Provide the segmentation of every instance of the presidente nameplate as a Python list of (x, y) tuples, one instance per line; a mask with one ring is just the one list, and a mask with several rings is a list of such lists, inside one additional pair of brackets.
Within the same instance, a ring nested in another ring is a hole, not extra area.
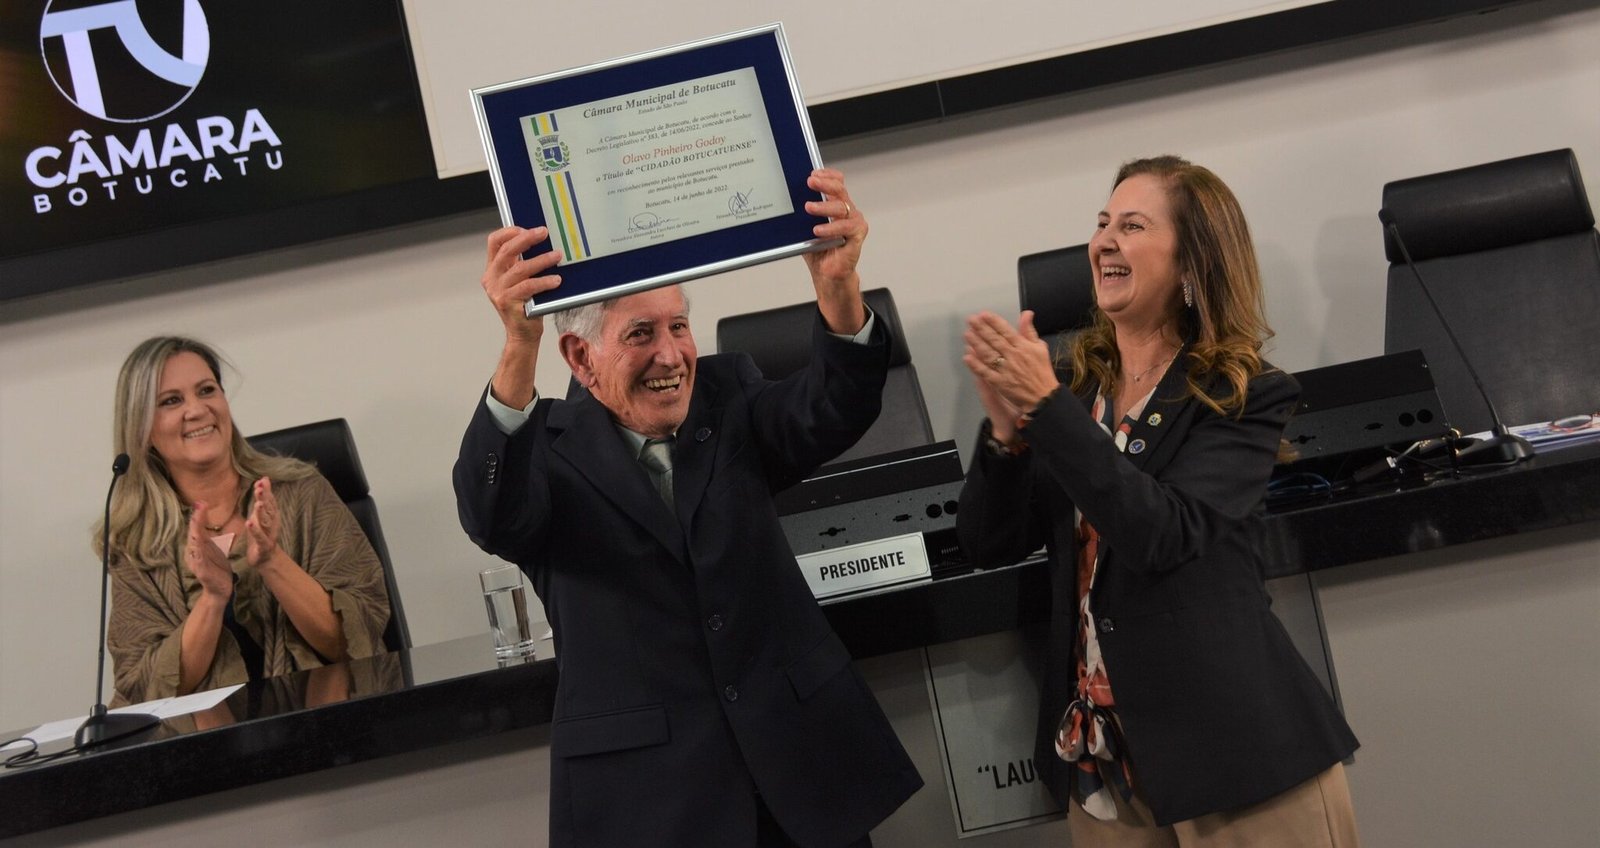
[(874, 588), (932, 578), (923, 533), (918, 532), (835, 548), (795, 557), (815, 597), (819, 599)]

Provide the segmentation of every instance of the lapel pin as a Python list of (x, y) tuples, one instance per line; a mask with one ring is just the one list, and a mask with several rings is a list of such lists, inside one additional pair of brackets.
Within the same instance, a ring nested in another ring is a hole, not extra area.
[(1139, 454), (1143, 452), (1146, 446), (1144, 439), (1134, 439), (1128, 446), (1128, 452), (1132, 454)]
[(712, 432), (710, 428), (706, 427), (701, 427), (696, 431), (695, 436), (696, 441), (703, 442), (709, 438)]
[(1158, 412), (1152, 414), (1146, 419), (1149, 426), (1159, 426), (1162, 420), (1162, 415)]

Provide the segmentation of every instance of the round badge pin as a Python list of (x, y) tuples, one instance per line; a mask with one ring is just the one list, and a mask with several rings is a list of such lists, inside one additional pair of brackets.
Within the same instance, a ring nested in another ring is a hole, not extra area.
[(1151, 426), (1159, 426), (1162, 420), (1161, 414), (1157, 412), (1158, 413), (1152, 413), (1147, 419), (1147, 423)]
[(1147, 445), (1143, 439), (1136, 439), (1128, 444), (1128, 452), (1134, 454), (1141, 454)]

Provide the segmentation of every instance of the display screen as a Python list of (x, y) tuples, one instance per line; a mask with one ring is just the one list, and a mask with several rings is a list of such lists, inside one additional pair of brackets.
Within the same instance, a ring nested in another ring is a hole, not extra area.
[[(286, 208), (386, 185), (433, 177), (436, 173), (398, 0), (283, 0), (262, 4), (202, 0), (0, 0), (0, 261), (146, 233)], [(11, 288), (40, 289), (38, 280), (0, 279), (0, 299), (17, 294)]]

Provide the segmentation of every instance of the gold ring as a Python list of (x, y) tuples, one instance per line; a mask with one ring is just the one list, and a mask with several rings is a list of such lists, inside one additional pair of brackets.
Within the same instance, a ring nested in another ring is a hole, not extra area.
[(999, 370), (1005, 365), (1005, 358), (1002, 356), (996, 356), (990, 361), (991, 368), (995, 370)]
[(849, 218), (853, 216), (853, 208), (851, 204), (847, 201), (845, 202), (846, 208), (846, 213), (845, 218)]

